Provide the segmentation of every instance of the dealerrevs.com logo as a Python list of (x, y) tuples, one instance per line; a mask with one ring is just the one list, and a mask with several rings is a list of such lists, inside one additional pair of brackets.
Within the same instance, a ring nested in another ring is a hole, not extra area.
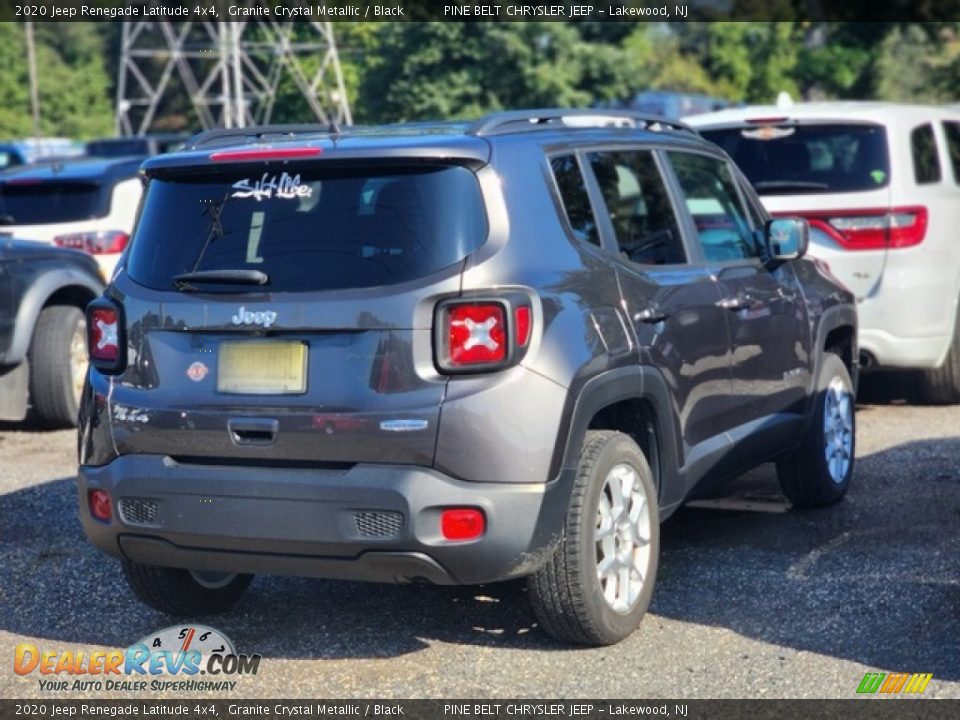
[(66, 650), (41, 648), (31, 643), (17, 644), (14, 653), (14, 673), (24, 677), (37, 677), (40, 690), (46, 692), (94, 691), (101, 692), (176, 691), (233, 691), (237, 684), (237, 677), (257, 674), (261, 658), (260, 654), (246, 655), (237, 653), (231, 640), (215, 628), (194, 625), (190, 626), (172, 626), (149, 635), (125, 649), (97, 650)]

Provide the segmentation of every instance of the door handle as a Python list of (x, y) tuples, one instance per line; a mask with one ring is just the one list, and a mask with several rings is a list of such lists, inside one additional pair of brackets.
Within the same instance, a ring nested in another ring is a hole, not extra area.
[(754, 300), (749, 296), (735, 296), (731, 297), (725, 298), (717, 302), (716, 305), (721, 308), (733, 311), (737, 311), (748, 308), (754, 304)]
[(662, 321), (668, 318), (669, 314), (659, 309), (651, 308), (647, 308), (638, 312), (634, 316), (634, 320), (637, 322), (649, 323), (654, 324)]
[(264, 418), (230, 418), (227, 425), (231, 439), (236, 445), (251, 446), (266, 446), (274, 444), (279, 427), (279, 423), (276, 419)]

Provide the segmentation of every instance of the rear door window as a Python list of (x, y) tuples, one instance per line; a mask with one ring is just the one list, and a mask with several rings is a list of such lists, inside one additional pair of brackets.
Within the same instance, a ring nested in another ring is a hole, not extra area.
[(590, 165), (604, 199), (621, 254), (626, 258), (636, 263), (657, 265), (685, 263), (687, 259), (675, 213), (659, 169), (651, 151), (617, 151), (613, 152), (593, 152), (588, 155)]
[(22, 184), (15, 182), (0, 183), (0, 224), (13, 225), (34, 225), (73, 222), (93, 219), (107, 214), (101, 185), (93, 183), (68, 182), (26, 182)]
[(570, 230), (579, 240), (600, 246), (598, 230), (586, 187), (577, 158), (573, 155), (554, 156), (550, 161), (551, 167)]
[(911, 133), (911, 149), (913, 164), (914, 176), (917, 184), (929, 184), (941, 182), (941, 171), (935, 138), (932, 125), (925, 124), (915, 128)]
[(741, 199), (735, 180), (727, 163), (715, 158), (695, 153), (671, 151), (668, 155), (681, 188), (687, 208), (694, 222), (699, 242), (706, 260), (714, 262), (732, 261), (760, 256), (760, 248), (755, 237), (754, 228)]
[(765, 125), (700, 131), (704, 137), (717, 144), (729, 154), (760, 195), (788, 194), (793, 195), (868, 191), (886, 186), (889, 181), (889, 155), (885, 129), (879, 125), (865, 124)]
[[(434, 166), (380, 171), (307, 168), (299, 171), (232, 171), (228, 173), (154, 178), (149, 184), (128, 260), (128, 273), (134, 281), (154, 289), (174, 289), (174, 277), (183, 273), (217, 270), (257, 270), (268, 275), (267, 290), (284, 292), (361, 288), (395, 284), (416, 279), (459, 262), (485, 242), (487, 231), (486, 216), (476, 175), (461, 166)], [(237, 291), (239, 286), (210, 285), (210, 289)]]

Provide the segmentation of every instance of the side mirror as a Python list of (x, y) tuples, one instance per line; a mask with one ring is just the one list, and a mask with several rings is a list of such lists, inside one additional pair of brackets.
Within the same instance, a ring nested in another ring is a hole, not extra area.
[(783, 261), (795, 259), (802, 257), (806, 254), (809, 242), (809, 223), (803, 218), (777, 218), (767, 222), (764, 231), (764, 238), (766, 254), (769, 259)]

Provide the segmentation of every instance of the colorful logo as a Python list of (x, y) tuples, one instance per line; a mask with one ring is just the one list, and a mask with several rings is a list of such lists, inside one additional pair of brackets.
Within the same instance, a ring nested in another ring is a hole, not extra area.
[(197, 361), (190, 365), (186, 372), (187, 376), (192, 380), (196, 382), (202, 381), (207, 376), (209, 369), (204, 363)]
[(933, 677), (932, 673), (897, 673), (867, 672), (856, 690), (857, 694), (922, 694)]
[[(30, 642), (15, 646), (13, 667), (15, 674), (25, 677), (37, 674), (40, 691), (120, 691), (171, 690), (190, 691), (217, 690), (232, 691), (237, 684), (233, 677), (258, 674), (261, 656), (238, 654), (232, 642), (225, 634), (211, 627), (194, 625), (169, 627), (147, 636), (125, 649), (95, 650), (59, 650), (42, 649)], [(184, 679), (170, 680), (171, 676)], [(64, 676), (73, 676), (72, 682)], [(202, 681), (196, 676), (206, 676)]]

